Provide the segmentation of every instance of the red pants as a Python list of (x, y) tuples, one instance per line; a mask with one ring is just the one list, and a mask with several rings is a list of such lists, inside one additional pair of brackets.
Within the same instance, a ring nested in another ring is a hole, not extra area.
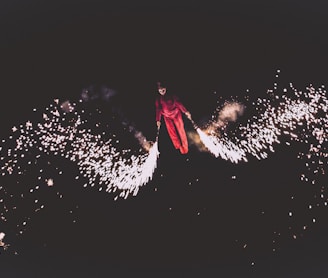
[(188, 144), (187, 137), (185, 132), (184, 125), (181, 113), (180, 114), (179, 112), (175, 118), (171, 118), (165, 117), (164, 118), (168, 132), (169, 135), (172, 141), (175, 148), (180, 150), (181, 153), (184, 154), (188, 153)]

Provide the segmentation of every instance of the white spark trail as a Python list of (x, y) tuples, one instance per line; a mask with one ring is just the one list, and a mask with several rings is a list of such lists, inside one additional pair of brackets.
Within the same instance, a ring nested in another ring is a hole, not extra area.
[[(50, 105), (47, 113), (43, 113), (43, 122), (34, 124), (29, 121), (24, 125), (20, 126), (19, 134), (16, 140), (16, 144), (14, 148), (8, 150), (8, 159), (12, 156), (16, 159), (9, 159), (2, 167), (2, 175), (11, 174), (20, 169), (19, 161), (18, 157), (23, 156), (33, 148), (40, 154), (35, 157), (39, 157), (41, 153), (59, 155), (77, 163), (80, 173), (89, 180), (88, 181), (91, 186), (100, 185), (107, 185), (106, 192), (112, 192), (119, 191), (119, 196), (126, 198), (131, 193), (135, 196), (141, 187), (151, 180), (154, 172), (157, 166), (157, 161), (159, 154), (157, 141), (152, 145), (148, 152), (143, 151), (133, 155), (131, 149), (118, 150), (114, 145), (114, 140), (115, 136), (106, 140), (99, 134), (93, 135), (90, 129), (83, 128), (83, 124), (88, 120), (82, 120), (80, 114), (72, 114), (74, 109), (70, 109), (69, 113), (63, 112), (56, 106)], [(69, 115), (73, 118), (69, 121), (64, 118)]]
[[(290, 135), (290, 140), (300, 140), (300, 137), (309, 134), (313, 124), (319, 124), (319, 127), (315, 129), (316, 134), (324, 134), (327, 130), (327, 118), (317, 116), (321, 112), (327, 113), (327, 102), (326, 93), (323, 89), (316, 90), (311, 86), (306, 93), (298, 92), (294, 92), (294, 96), (304, 98), (307, 100), (294, 100), (284, 95), (283, 100), (277, 107), (272, 106), (266, 99), (260, 99), (253, 105), (267, 108), (263, 113), (256, 117), (245, 126), (239, 126), (237, 133), (239, 137), (233, 136), (229, 137), (216, 133), (207, 134), (199, 128), (196, 129), (202, 141), (208, 150), (216, 157), (220, 157), (226, 160), (236, 163), (242, 160), (247, 162), (247, 155), (250, 154), (259, 159), (268, 158), (267, 150), (274, 152), (273, 144), (280, 143), (279, 137), (282, 133)], [(299, 130), (301, 125), (305, 125), (307, 129)]]

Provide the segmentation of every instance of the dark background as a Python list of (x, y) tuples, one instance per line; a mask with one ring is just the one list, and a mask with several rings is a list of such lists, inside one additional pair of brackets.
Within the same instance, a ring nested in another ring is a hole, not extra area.
[[(134, 2), (130, 1), (0, 1), (0, 37), (2, 107), (0, 114), (3, 138), (9, 135), (12, 126), (27, 120), (33, 107), (44, 107), (55, 98), (76, 100), (86, 86), (104, 84), (118, 92), (117, 101), (127, 117), (149, 138), (155, 138), (154, 102), (156, 80), (166, 80), (169, 88), (180, 96), (197, 122), (208, 117), (216, 107), (217, 95), (226, 100), (233, 96), (242, 97), (248, 88), (252, 97), (265, 97), (265, 92), (277, 81), (275, 76), (277, 69), (281, 70), (279, 81), (283, 86), (291, 82), (302, 91), (309, 83), (318, 86), (327, 83), (327, 4), (323, 1), (216, 1), (212, 3), (197, 1)], [(249, 163), (234, 164), (215, 158), (192, 147), (186, 158), (175, 153), (164, 129), (160, 139), (161, 155), (154, 179), (143, 188), (135, 198), (113, 201), (113, 195), (82, 188), (82, 184), (73, 178), (77, 170), (75, 164), (52, 157), (52, 164), (64, 165), (69, 174), (57, 178), (56, 185), (65, 196), (64, 200), (57, 200), (47, 189), (41, 194), (48, 207), (33, 217), (23, 235), (16, 237), (15, 216), (3, 228), (11, 245), (11, 251), (0, 253), (1, 277), (316, 277), (327, 277), (327, 238), (326, 210), (307, 211), (306, 206), (312, 202), (317, 189), (299, 181), (299, 175), (305, 170), (302, 161), (296, 159), (297, 152), (307, 148), (295, 143), (290, 146), (277, 145), (275, 153), (265, 160), (250, 159)], [(32, 169), (25, 182), (32, 183), (36, 169)], [(299, 212), (297, 217), (290, 219), (287, 214), (291, 209)], [(105, 110), (111, 103), (98, 103)], [(291, 196), (297, 196), (297, 203), (290, 202)], [(192, 130), (190, 123), (186, 122), (186, 130)], [(309, 225), (309, 230), (302, 231), (303, 225)], [(317, 220), (315, 226), (311, 221), (314, 216)], [(17, 250), (18, 256), (12, 255), (13, 250)], [(105, 116), (100, 121), (109, 120)]]

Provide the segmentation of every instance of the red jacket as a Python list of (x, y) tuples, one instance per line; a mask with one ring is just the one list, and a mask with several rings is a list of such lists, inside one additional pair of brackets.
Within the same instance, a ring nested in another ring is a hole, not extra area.
[(177, 114), (182, 112), (183, 113), (187, 112), (187, 110), (183, 104), (178, 100), (177, 96), (173, 95), (173, 96), (162, 95), (156, 99), (156, 104), (155, 102), (156, 108), (156, 121), (160, 121), (161, 120), (161, 116), (167, 117), (172, 119), (176, 117)]

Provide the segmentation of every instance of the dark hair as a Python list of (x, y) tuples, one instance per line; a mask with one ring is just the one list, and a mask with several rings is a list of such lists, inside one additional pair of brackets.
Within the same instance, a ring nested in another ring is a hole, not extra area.
[(157, 88), (167, 88), (166, 83), (167, 82), (159, 81), (157, 83)]

